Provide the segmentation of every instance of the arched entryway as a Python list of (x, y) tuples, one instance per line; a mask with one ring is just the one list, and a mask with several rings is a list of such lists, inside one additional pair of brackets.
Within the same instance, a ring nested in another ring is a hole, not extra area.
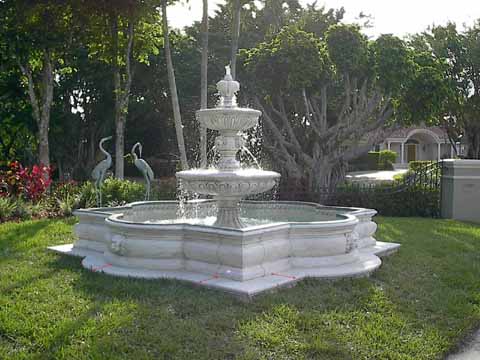
[(428, 160), (439, 160), (441, 153), (441, 144), (442, 142), (438, 136), (432, 131), (428, 129), (415, 129), (410, 131), (402, 144), (402, 163), (421, 160), (423, 161)]

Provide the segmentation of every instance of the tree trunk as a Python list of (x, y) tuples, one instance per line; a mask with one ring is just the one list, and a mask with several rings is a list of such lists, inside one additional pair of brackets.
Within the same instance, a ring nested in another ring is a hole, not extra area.
[(113, 51), (112, 55), (114, 95), (115, 101), (115, 173), (115, 177), (119, 179), (124, 179), (123, 147), (120, 147), (124, 140), (124, 134), (121, 116), (122, 111), (121, 106), (121, 76), (118, 61), (119, 44), (118, 43), (118, 19), (117, 14), (113, 13), (111, 16), (111, 31)]
[[(363, 86), (352, 96), (348, 78), (346, 78), (345, 102), (337, 116), (336, 122), (329, 124), (327, 120), (327, 104), (328, 100), (326, 88), (322, 88), (319, 96), (309, 96), (307, 91), (302, 91), (302, 96), (289, 99), (289, 105), (281, 93), (274, 97), (269, 102), (262, 101), (260, 97), (255, 97), (255, 104), (263, 113), (263, 121), (271, 131), (268, 136), (264, 137), (264, 146), (279, 169), (296, 178), (300, 176), (306, 180), (310, 191), (317, 192), (325, 188), (330, 189), (334, 188), (345, 172), (345, 164), (380, 143), (394, 130), (396, 126), (384, 128), (394, 111), (388, 96), (378, 91), (373, 91), (367, 96), (367, 88)], [(303, 126), (303, 133), (295, 130), (292, 125), (296, 120), (291, 119), (291, 113), (300, 114), (298, 118), (305, 118), (307, 124)]]
[(124, 152), (124, 116), (122, 116), (122, 108), (120, 98), (121, 94), (120, 75), (118, 67), (114, 68), (114, 81), (115, 103), (115, 166), (115, 177), (118, 179), (124, 179), (124, 158), (123, 160)]
[(48, 127), (48, 121), (43, 120), (41, 124), (38, 126), (40, 126), (39, 131), (39, 139), (38, 152), (39, 162), (45, 166), (50, 166), (49, 144), (49, 140), (48, 135), (49, 134)]
[[(206, 109), (208, 106), (208, 51), (209, 31), (208, 4), (208, 0), (203, 0), (203, 8), (202, 31), (202, 48), (201, 71), (201, 109)], [(200, 124), (200, 137), (201, 167), (206, 169), (207, 165), (207, 131), (206, 127)]]
[(188, 169), (188, 163), (187, 159), (183, 133), (183, 128), (178, 97), (175, 76), (172, 59), (169, 39), (167, 15), (167, 0), (162, 0), (162, 19), (164, 40), (164, 44), (167, 68), (170, 91), (171, 95), (174, 119), (181, 164), (183, 170)]
[(467, 141), (467, 158), (470, 159), (480, 159), (480, 126), (471, 125), (469, 126), (467, 125), (465, 130)]
[(233, 17), (234, 15), (233, 22), (232, 33), (231, 56), (231, 62), (230, 64), (231, 68), (231, 72), (233, 79), (236, 79), (236, 63), (237, 55), (239, 44), (241, 13), (241, 4), (240, 0), (235, 0), (234, 2)]
[(50, 166), (49, 141), (49, 127), (51, 108), (53, 102), (54, 80), (54, 69), (51, 58), (51, 53), (45, 48), (42, 61), (42, 72), (41, 83), (38, 87), (44, 90), (40, 91), (38, 96), (35, 89), (35, 85), (32, 72), (28, 62), (25, 66), (19, 61), (19, 66), (23, 75), (27, 78), (29, 100), (32, 107), (32, 114), (37, 124), (38, 130), (38, 160), (45, 166)]
[(131, 63), (131, 59), (133, 51), (134, 29), (133, 21), (130, 17), (127, 32), (128, 35), (127, 46), (125, 50), (125, 79), (122, 85), (122, 79), (121, 70), (118, 61), (119, 50), (118, 39), (118, 19), (116, 13), (111, 16), (112, 25), (113, 59), (114, 93), (115, 97), (115, 177), (119, 179), (124, 179), (124, 159), (125, 137), (125, 126), (128, 112), (130, 92), (133, 73), (133, 69)]

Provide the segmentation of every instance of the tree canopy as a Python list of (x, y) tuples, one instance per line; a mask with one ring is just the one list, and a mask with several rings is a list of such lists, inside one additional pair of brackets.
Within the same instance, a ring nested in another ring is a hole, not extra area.
[(337, 179), (343, 176), (345, 164), (371, 148), (400, 126), (423, 121), (427, 122), (439, 115), (447, 95), (447, 88), (438, 64), (434, 61), (427, 63), (415, 60), (422, 58), (402, 40), (390, 35), (384, 35), (375, 40), (368, 40), (355, 25), (334, 24), (328, 28), (323, 39), (296, 26), (285, 27), (269, 41), (243, 52), (246, 92), (251, 101), (263, 110), (267, 133), (263, 144), (275, 159), (278, 167), (287, 170), (290, 177), (308, 181), (311, 189), (335, 184)]
[[(259, 127), (254, 129), (256, 140), (250, 135), (253, 152), (261, 157), (266, 165), (280, 170), (288, 181), (303, 181), (313, 188), (332, 185), (342, 178), (348, 162), (380, 142), (398, 127), (415, 124), (441, 125), (446, 129), (453, 144), (461, 141), (468, 145), (469, 157), (480, 158), (480, 21), (462, 31), (453, 24), (433, 27), (420, 34), (404, 39), (386, 34), (374, 39), (366, 37), (361, 26), (344, 23), (345, 9), (329, 9), (313, 4), (304, 6), (297, 0), (227, 0), (208, 21), (208, 49), (205, 49), (205, 30), (199, 22), (181, 31), (169, 31), (170, 53), (181, 112), (186, 152), (190, 165), (199, 163), (200, 130), (194, 112), (205, 104), (205, 87), (209, 107), (217, 103), (215, 84), (223, 75), (225, 65), (235, 58), (237, 39), (235, 24), (240, 19), (237, 77), (242, 84), (241, 104), (260, 108), (264, 114)], [(122, 162), (124, 152), (137, 141), (143, 141), (146, 155), (153, 158), (179, 159), (178, 130), (176, 135), (171, 87), (164, 41), (160, 0), (120, 0), (113, 7), (108, 0), (57, 1), (5, 0), (0, 2), (0, 162), (21, 158), (24, 162), (51, 161), (58, 169), (58, 175), (85, 179), (97, 161), (99, 138), (116, 133), (116, 159)], [(118, 175), (124, 171), (117, 167)], [(127, 163), (126, 174), (131, 170)]]

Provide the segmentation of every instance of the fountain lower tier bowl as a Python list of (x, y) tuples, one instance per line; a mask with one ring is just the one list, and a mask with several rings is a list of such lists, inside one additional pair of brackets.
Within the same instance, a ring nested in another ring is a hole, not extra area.
[(122, 207), (87, 209), (76, 211), (80, 222), (74, 227), (78, 239), (74, 245), (52, 247), (53, 250), (79, 256), (86, 256), (82, 263), (84, 267), (96, 272), (102, 272), (118, 276), (146, 278), (171, 278), (190, 281), (198, 285), (213, 287), (247, 297), (276, 287), (290, 284), (307, 277), (332, 278), (366, 276), (381, 265), (379, 256), (395, 251), (399, 245), (376, 242), (374, 236), (377, 226), (372, 220), (376, 210), (322, 206), (314, 203), (276, 201), (272, 202), (244, 201), (240, 203), (240, 216), (247, 227), (240, 229), (230, 229), (211, 226), (215, 221), (216, 203), (211, 200), (196, 201), (185, 204), (186, 218), (177, 219), (179, 204), (174, 201), (144, 202), (135, 203)]
[(241, 169), (233, 171), (223, 171), (216, 169), (196, 169), (194, 170), (189, 170), (176, 173), (176, 177), (181, 181), (181, 186), (186, 190), (200, 194), (216, 196), (219, 198), (239, 198), (246, 196), (265, 192), (273, 188), (280, 177), (279, 173), (254, 169)]

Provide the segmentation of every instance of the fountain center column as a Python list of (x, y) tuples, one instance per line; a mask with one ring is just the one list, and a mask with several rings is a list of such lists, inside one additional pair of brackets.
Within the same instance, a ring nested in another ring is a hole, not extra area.
[(215, 145), (217, 149), (220, 154), (220, 159), (218, 163), (218, 169), (225, 171), (233, 171), (241, 168), (240, 162), (236, 158), (238, 151), (245, 145), (245, 141), (239, 133), (233, 132), (226, 132), (222, 131), (220, 136), (217, 137), (215, 141)]

